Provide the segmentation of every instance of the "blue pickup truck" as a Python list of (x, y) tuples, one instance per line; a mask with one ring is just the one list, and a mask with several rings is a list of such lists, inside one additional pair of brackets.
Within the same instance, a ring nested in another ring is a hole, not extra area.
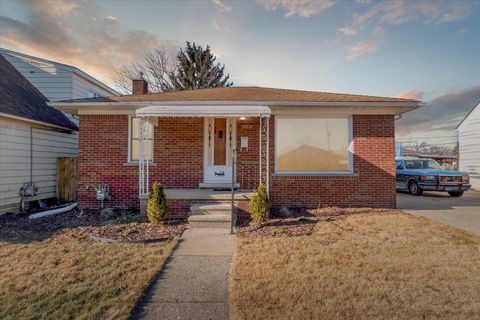
[(424, 190), (431, 191), (437, 191), (448, 192), (451, 197), (459, 197), (471, 187), (468, 174), (465, 172), (445, 170), (433, 159), (428, 159), (412, 157), (400, 157), (396, 159), (396, 186), (397, 190), (408, 190), (410, 194), (417, 196), (421, 196)]

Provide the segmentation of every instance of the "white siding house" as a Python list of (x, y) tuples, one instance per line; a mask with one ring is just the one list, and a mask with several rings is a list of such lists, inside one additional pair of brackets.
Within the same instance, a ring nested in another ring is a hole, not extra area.
[(119, 95), (116, 91), (78, 69), (74, 67), (0, 48), (0, 66), (2, 70), (0, 74), (0, 214), (10, 211), (16, 211), (20, 208), (21, 198), (19, 191), (24, 183), (32, 183), (38, 190), (34, 197), (29, 197), (27, 201), (51, 198), (56, 196), (56, 157), (76, 157), (78, 153), (78, 146), (77, 119), (68, 114), (64, 115), (46, 104), (47, 100), (54, 101), (101, 96)]
[(56, 196), (56, 157), (76, 157), (78, 153), (78, 137), (75, 131), (70, 132), (54, 128), (47, 125), (0, 116), (0, 214), (9, 211), (16, 211), (20, 208), (21, 200), (19, 191), (23, 184), (31, 182), (39, 189), (34, 197), (30, 197), (25, 200), (30, 201), (51, 198)]
[(29, 81), (44, 95), (51, 101), (55, 101), (93, 97), (94, 95), (105, 96), (118, 95), (118, 92), (82, 71), (75, 67), (44, 59), (0, 48), (0, 52), (5, 58), (9, 62)]
[(478, 103), (457, 127), (459, 135), (459, 170), (468, 172), (470, 176), (472, 187), (477, 190), (480, 190), (480, 103)]

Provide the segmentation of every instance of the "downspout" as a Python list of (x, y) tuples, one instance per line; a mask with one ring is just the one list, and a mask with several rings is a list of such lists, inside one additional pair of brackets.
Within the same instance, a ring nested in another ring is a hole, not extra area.
[(30, 181), (29, 179), (30, 186), (33, 182), (33, 128), (35, 127), (30, 127)]
[(72, 210), (77, 206), (77, 202), (75, 202), (73, 203), (63, 207), (45, 211), (33, 214), (29, 216), (29, 219), (35, 219), (47, 216), (54, 215), (61, 213), (67, 212)]

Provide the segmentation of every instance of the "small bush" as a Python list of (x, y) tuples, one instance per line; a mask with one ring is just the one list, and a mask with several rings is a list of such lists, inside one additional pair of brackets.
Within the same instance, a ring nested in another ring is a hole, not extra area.
[(165, 219), (167, 215), (168, 209), (167, 204), (167, 200), (165, 194), (163, 185), (159, 183), (155, 182), (152, 187), (152, 190), (149, 196), (147, 204), (147, 217), (150, 223), (159, 223)]
[(249, 205), (251, 213), (251, 217), (254, 224), (260, 224), (268, 219), (269, 212), (270, 208), (270, 202), (268, 194), (265, 185), (260, 185), (255, 191)]

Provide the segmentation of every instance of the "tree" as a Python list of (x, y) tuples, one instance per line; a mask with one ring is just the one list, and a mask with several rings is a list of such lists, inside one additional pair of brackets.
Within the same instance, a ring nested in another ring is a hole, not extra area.
[(206, 49), (194, 43), (187, 42), (185, 48), (180, 50), (177, 55), (178, 63), (175, 75), (171, 80), (176, 90), (190, 90), (206, 88), (223, 87), (227, 87), (232, 86), (233, 83), (228, 81), (229, 79), (229, 75), (224, 75), (225, 66), (218, 63), (216, 63), (216, 58), (211, 51), (208, 45)]
[(158, 48), (145, 52), (143, 63), (138, 62), (134, 62), (115, 70), (113, 81), (119, 90), (127, 94), (131, 94), (131, 86), (132, 80), (142, 76), (148, 83), (151, 92), (162, 92), (231, 86), (233, 83), (229, 79), (229, 75), (224, 74), (225, 66), (217, 62), (215, 57), (208, 45), (205, 49), (201, 46), (194, 43), (187, 42), (185, 48), (181, 49), (175, 54), (169, 53), (162, 48)]
[(454, 147), (452, 151), (453, 154), (458, 160), (459, 156), (459, 143), (458, 140)]
[(407, 149), (411, 149), (418, 153), (429, 154), (450, 155), (455, 155), (455, 147), (451, 147), (442, 145), (430, 144), (424, 141), (423, 142), (413, 141), (415, 142), (410, 142), (410, 144), (406, 146)]
[(137, 79), (140, 75), (148, 82), (150, 92), (165, 92), (174, 90), (174, 87), (170, 79), (175, 77), (177, 62), (176, 55), (167, 53), (163, 48), (156, 48), (150, 51), (144, 53), (144, 63), (132, 62), (128, 65), (115, 70), (115, 74), (113, 77), (113, 81), (119, 90), (126, 94), (131, 94), (132, 86), (132, 79)]

